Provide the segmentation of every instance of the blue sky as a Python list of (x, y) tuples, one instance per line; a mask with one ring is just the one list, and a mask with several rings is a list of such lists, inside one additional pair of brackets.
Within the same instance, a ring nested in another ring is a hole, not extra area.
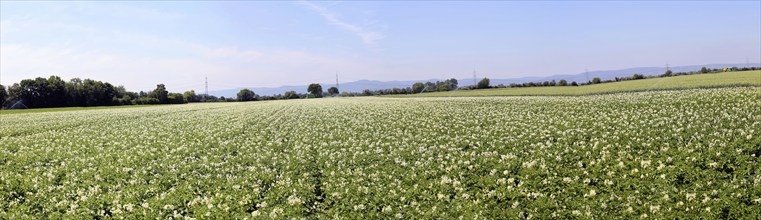
[(740, 1), (654, 2), (648, 1), (614, 2), (551, 1), (469, 2), (446, 1), (394, 2), (379, 1), (351, 2), (265, 2), (243, 1), (203, 2), (188, 1), (170, 2), (26, 2), (0, 1), (0, 83), (8, 85), (26, 78), (55, 75), (68, 79), (74, 77), (98, 79), (125, 86), (129, 90), (151, 90), (158, 83), (165, 83), (170, 91), (203, 90), (203, 78), (208, 74), (210, 90), (246, 87), (265, 87), (306, 84), (312, 82), (333, 82), (336, 72), (342, 81), (371, 80), (410, 80), (440, 78), (470, 78), (474, 69), (480, 77), (503, 78), (579, 73), (585, 70), (605, 70), (631, 67), (723, 63), (761, 62), (761, 1)]

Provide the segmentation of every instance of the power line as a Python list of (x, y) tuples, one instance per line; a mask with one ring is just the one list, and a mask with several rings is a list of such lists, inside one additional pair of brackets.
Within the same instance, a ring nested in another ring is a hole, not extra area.
[(314, 83), (314, 81), (289, 81), (267, 82), (268, 83), (261, 82), (257, 83), (241, 82), (227, 82), (216, 80), (211, 84), (219, 85), (236, 86), (242, 87), (240, 86), (272, 86), (281, 85), (286, 86), (290, 84), (307, 84)]
[(586, 69), (585, 67), (585, 73), (587, 81), (590, 82), (588, 71), (587, 67)]
[(208, 96), (208, 76), (205, 76), (205, 95)]
[(477, 81), (476, 72), (474, 69), (473, 74), (473, 84), (474, 86), (477, 85)]

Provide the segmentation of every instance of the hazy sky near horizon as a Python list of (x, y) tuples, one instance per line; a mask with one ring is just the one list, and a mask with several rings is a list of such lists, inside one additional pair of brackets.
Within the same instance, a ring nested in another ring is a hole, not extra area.
[(158, 83), (164, 83), (170, 91), (203, 90), (204, 77), (208, 74), (210, 90), (246, 87), (271, 87), (283, 85), (303, 85), (311, 82), (334, 83), (335, 73), (344, 82), (363, 79), (380, 80), (413, 80), (437, 78), (470, 78), (474, 69), (480, 77), (503, 78), (579, 73), (585, 71), (619, 69), (632, 67), (721, 63), (761, 62), (761, 1), (719, 1), (673, 2), (539, 1), (470, 2), (448, 1), (393, 2), (379, 1), (347, 2), (194, 1), (88, 2), (30, 2), (0, 1), (0, 84), (9, 85), (22, 79), (58, 75), (67, 80), (74, 77), (90, 78), (124, 86), (130, 91), (151, 90)]

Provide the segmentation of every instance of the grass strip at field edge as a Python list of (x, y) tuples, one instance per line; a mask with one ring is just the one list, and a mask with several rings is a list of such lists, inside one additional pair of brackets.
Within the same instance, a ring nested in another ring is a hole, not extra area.
[(33, 113), (42, 113), (55, 112), (76, 111), (97, 110), (110, 109), (133, 108), (141, 107), (162, 106), (160, 105), (127, 105), (123, 106), (103, 106), (81, 107), (69, 107), (47, 108), (20, 109), (6, 109), (0, 110), (0, 115), (26, 114)]

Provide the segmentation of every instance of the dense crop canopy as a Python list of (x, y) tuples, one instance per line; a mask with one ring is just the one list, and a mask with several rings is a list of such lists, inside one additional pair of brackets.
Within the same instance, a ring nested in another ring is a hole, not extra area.
[(640, 217), (677, 218), (761, 218), (761, 109), (759, 88), (735, 88), (654, 92), (574, 97), (390, 98), (342, 98), (243, 103), (229, 103), (0, 115), (0, 218), (159, 218), (283, 218), (344, 217), (350, 219), (375, 218), (529, 218), (594, 217), (603, 219)]

